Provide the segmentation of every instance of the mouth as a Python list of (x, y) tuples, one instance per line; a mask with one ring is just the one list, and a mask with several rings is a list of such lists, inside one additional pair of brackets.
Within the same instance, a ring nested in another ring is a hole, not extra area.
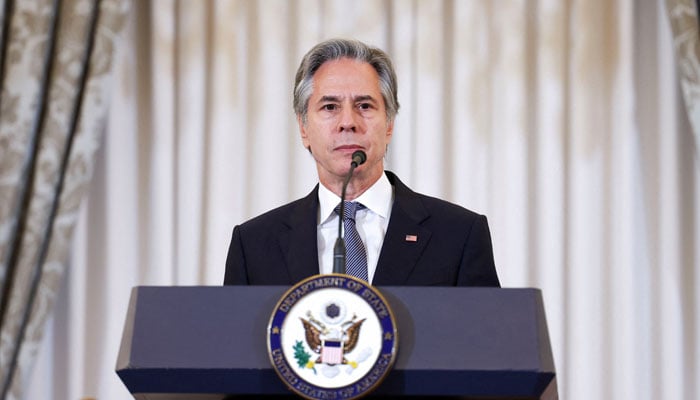
[(360, 150), (365, 150), (362, 146), (356, 145), (342, 145), (337, 147), (333, 150), (345, 153), (351, 154), (355, 151)]

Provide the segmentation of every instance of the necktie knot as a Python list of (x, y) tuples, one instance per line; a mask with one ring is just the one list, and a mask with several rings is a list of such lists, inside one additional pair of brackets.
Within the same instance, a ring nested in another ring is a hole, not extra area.
[[(356, 213), (357, 211), (365, 208), (365, 206), (358, 202), (344, 201), (344, 219), (349, 219), (353, 221), (355, 220)], [(340, 210), (341, 206), (339, 203), (334, 210), (336, 214), (340, 215)]]

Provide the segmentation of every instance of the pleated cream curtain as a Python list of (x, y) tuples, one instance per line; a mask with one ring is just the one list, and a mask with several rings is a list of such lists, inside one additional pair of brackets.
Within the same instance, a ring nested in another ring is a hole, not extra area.
[(565, 399), (696, 399), (700, 394), (700, 322), (699, 317), (700, 180), (696, 144), (684, 105), (667, 10), (672, 1), (597, 0), (341, 1), (193, 1), (155, 0), (134, 2), (111, 109), (108, 131), (78, 230), (69, 273), (37, 365), (29, 398), (129, 398), (114, 369), (130, 288), (135, 285), (217, 285), (222, 283), (226, 252), (233, 224), (308, 193), (316, 181), (314, 162), (300, 144), (291, 106), (292, 79), (300, 57), (314, 44), (327, 37), (353, 37), (387, 49), (397, 64), (401, 107), (386, 164), (416, 190), (447, 199), (489, 216), (498, 271), (504, 286), (542, 288), (558, 375), (560, 396)]

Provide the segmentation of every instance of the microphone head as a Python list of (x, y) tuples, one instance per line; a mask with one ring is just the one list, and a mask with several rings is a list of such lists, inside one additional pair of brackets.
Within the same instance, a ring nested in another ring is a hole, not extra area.
[(352, 155), (352, 162), (356, 167), (363, 164), (366, 161), (367, 157), (365, 152), (360, 150), (356, 150)]

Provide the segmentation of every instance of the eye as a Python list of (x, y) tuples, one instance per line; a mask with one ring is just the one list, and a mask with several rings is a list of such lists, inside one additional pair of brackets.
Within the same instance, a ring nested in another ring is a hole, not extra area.
[(372, 108), (372, 105), (369, 103), (360, 103), (358, 106), (359, 109), (364, 110), (368, 110)]
[(338, 106), (335, 104), (325, 104), (322, 106), (322, 110), (327, 111), (332, 111), (337, 110)]

